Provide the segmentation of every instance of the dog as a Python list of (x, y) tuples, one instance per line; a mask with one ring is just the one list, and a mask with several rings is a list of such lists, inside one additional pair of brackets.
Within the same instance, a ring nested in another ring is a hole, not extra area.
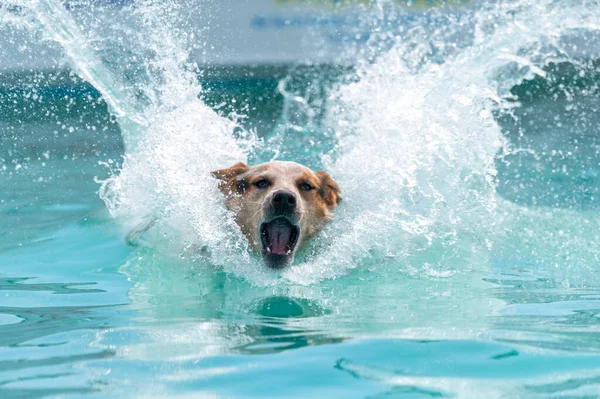
[(337, 206), (342, 199), (340, 187), (325, 171), (316, 172), (304, 166), (294, 162), (272, 161), (254, 166), (249, 166), (241, 162), (229, 168), (213, 171), (212, 175), (219, 181), (219, 188), (225, 198), (226, 207), (235, 214), (235, 219), (254, 250), (261, 254), (264, 262), (269, 268), (282, 269), (293, 262), (296, 251), (317, 234), (331, 219)]

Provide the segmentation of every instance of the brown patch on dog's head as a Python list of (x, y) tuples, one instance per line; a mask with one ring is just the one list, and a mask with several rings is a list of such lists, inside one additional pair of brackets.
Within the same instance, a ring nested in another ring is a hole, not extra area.
[(316, 173), (320, 180), (319, 193), (325, 202), (329, 207), (334, 207), (341, 202), (343, 198), (341, 192), (339, 185), (331, 178), (327, 172), (321, 171)]
[(242, 174), (248, 171), (251, 168), (243, 162), (239, 162), (232, 167), (214, 171), (210, 173), (219, 181), (219, 188), (226, 197), (227, 198), (236, 193), (238, 194), (242, 194), (246, 187), (244, 180), (237, 178)]
[(236, 221), (254, 249), (261, 253), (266, 264), (275, 268), (280, 268), (292, 262), (295, 251), (322, 229), (331, 218), (336, 207), (342, 198), (340, 188), (326, 172), (315, 172), (305, 166), (292, 162), (273, 161), (251, 167), (241, 162), (229, 168), (219, 170), (211, 173), (219, 180), (219, 188), (225, 197), (227, 207), (236, 215)]

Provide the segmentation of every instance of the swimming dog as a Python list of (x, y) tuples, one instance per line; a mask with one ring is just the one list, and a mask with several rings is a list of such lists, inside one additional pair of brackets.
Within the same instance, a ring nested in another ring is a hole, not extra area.
[(342, 199), (341, 191), (337, 183), (324, 171), (316, 172), (295, 162), (272, 161), (254, 166), (249, 166), (241, 162), (229, 168), (213, 171), (212, 175), (219, 181), (219, 187), (225, 198), (226, 207), (235, 214), (235, 219), (253, 249), (260, 253), (266, 266), (279, 270), (292, 263), (297, 250), (318, 233), (332, 218), (337, 205)]

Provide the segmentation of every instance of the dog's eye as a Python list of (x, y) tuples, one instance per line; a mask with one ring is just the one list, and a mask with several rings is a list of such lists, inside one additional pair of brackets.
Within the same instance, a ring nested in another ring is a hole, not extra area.
[(254, 186), (260, 189), (264, 189), (268, 187), (270, 184), (266, 179), (262, 179), (257, 181), (254, 183)]
[(302, 191), (310, 191), (314, 189), (314, 187), (309, 184), (305, 182), (304, 182), (299, 185), (301, 186), (299, 186)]

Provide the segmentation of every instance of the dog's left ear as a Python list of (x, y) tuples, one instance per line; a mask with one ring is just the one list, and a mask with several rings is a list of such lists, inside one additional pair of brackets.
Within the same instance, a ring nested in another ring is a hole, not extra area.
[(238, 162), (238, 163), (229, 168), (222, 169), (211, 172), (211, 175), (215, 177), (219, 182), (219, 188), (223, 194), (227, 196), (237, 192), (240, 194), (245, 190), (245, 182), (236, 178), (251, 169), (249, 166), (242, 162)]
[(322, 171), (320, 172), (316, 172), (316, 174), (319, 178), (321, 182), (319, 189), (319, 193), (329, 207), (333, 207), (337, 205), (343, 199), (340, 188), (336, 182), (330, 177), (328, 173)]

